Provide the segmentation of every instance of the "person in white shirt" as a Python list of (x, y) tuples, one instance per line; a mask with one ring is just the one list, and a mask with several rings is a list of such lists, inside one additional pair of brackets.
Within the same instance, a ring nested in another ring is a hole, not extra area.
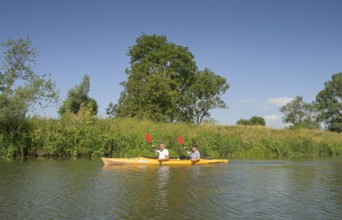
[(159, 154), (158, 157), (158, 161), (160, 162), (164, 161), (168, 161), (169, 159), (169, 152), (166, 148), (165, 144), (163, 143), (160, 144), (160, 149), (155, 152)]

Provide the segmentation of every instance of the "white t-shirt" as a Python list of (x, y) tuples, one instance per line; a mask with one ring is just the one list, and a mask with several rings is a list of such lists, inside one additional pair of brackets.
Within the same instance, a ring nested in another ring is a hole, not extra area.
[(157, 150), (158, 155), (159, 154), (158, 158), (161, 159), (165, 159), (167, 155), (168, 156), (169, 155), (169, 151), (166, 149), (162, 150), (161, 152), (161, 150)]

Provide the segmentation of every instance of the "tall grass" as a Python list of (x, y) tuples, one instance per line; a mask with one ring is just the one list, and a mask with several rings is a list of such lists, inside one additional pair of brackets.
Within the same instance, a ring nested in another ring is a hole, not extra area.
[(281, 130), (255, 126), (227, 126), (207, 124), (200, 125), (186, 124), (159, 123), (148, 121), (132, 119), (101, 119), (68, 115), (61, 119), (56, 120), (52, 119), (32, 118), (27, 121), (31, 128), (23, 136), (21, 143), (15, 143), (4, 135), (0, 133), (0, 157), (16, 157), (21, 156), (24, 148), (27, 156), (80, 157), (99, 157), (103, 156), (116, 157), (155, 156), (150, 144), (145, 141), (145, 133), (150, 133), (154, 144), (157, 148), (160, 142), (165, 142), (169, 149), (172, 158), (184, 154), (184, 149), (177, 141), (177, 136), (182, 136), (186, 146), (197, 144), (204, 157), (215, 157), (274, 158), (301, 157), (342, 156), (342, 134), (333, 133), (319, 130), (291, 130), (285, 129)]

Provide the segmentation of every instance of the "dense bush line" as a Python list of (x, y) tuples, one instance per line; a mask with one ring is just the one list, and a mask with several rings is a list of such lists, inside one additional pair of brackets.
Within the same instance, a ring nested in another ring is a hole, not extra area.
[(255, 126), (226, 126), (207, 124), (202, 125), (184, 124), (160, 123), (131, 119), (99, 119), (87, 116), (80, 116), (68, 115), (60, 119), (53, 119), (31, 118), (25, 124), (27, 131), (14, 138), (4, 134), (0, 134), (0, 154), (2, 158), (11, 158), (27, 156), (31, 157), (40, 156), (65, 157), (99, 157), (103, 156), (118, 157), (132, 157), (141, 155), (150, 156), (154, 155), (150, 145), (145, 140), (146, 133), (150, 133), (156, 148), (160, 142), (165, 142), (169, 148), (172, 158), (184, 153), (183, 148), (177, 141), (177, 136), (182, 136), (186, 145), (197, 144), (203, 155), (207, 157), (224, 157), (267, 158), (338, 156), (342, 155), (342, 134), (315, 130), (291, 130), (285, 129), (281, 130)]

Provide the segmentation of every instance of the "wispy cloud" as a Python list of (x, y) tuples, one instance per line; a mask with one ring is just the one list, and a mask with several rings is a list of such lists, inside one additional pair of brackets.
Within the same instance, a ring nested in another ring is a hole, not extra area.
[(268, 104), (272, 104), (277, 106), (280, 107), (284, 105), (285, 105), (293, 100), (293, 98), (289, 97), (279, 97), (275, 98), (271, 97), (272, 98), (268, 98), (267, 101)]
[(267, 104), (269, 105), (262, 105), (257, 108), (261, 110), (263, 111), (267, 111), (270, 110), (275, 106), (271, 105)]

